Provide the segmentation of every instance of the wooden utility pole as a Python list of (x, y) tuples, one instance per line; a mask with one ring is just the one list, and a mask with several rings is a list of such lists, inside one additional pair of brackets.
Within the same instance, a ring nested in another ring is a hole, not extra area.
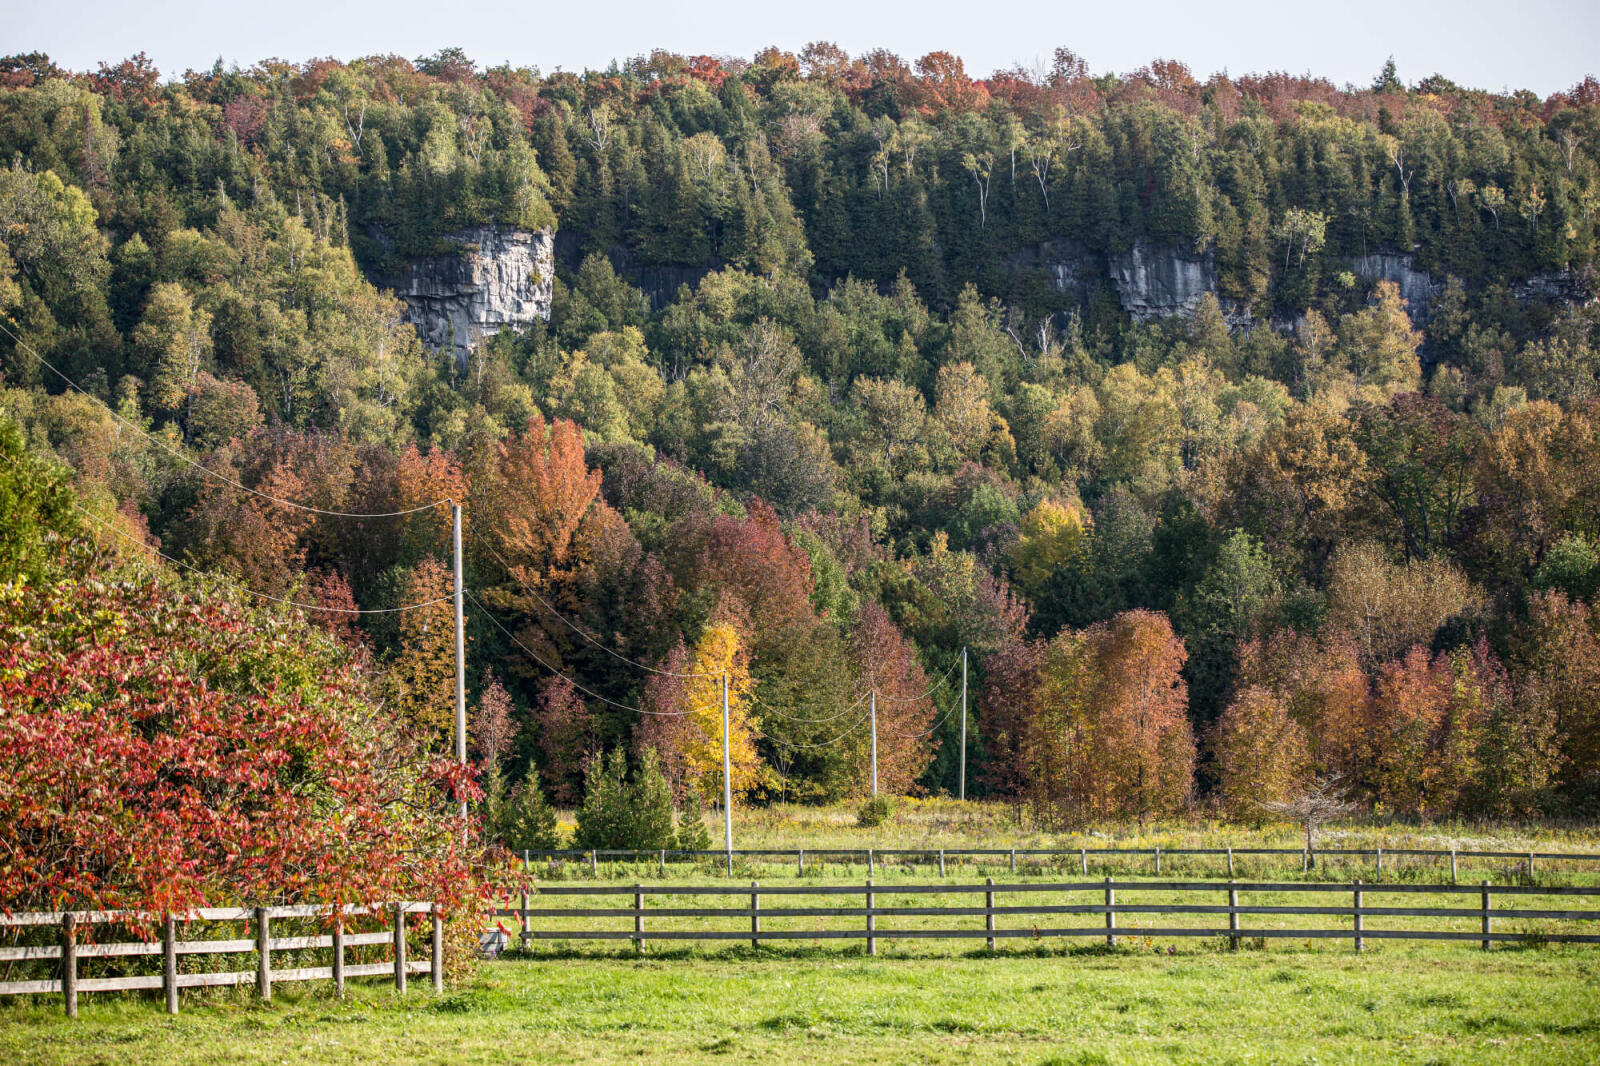
[(871, 794), (875, 799), (878, 794), (878, 751), (876, 717), (876, 694), (874, 688), (870, 694), (871, 742)]
[(723, 798), (725, 833), (725, 844), (728, 866), (731, 873), (733, 848), (732, 829), (731, 796), (730, 710), (729, 705), (728, 676), (725, 670), (722, 675), (721, 693), (723, 732)]
[(964, 645), (962, 652), (961, 720), (959, 774), (959, 799), (965, 800), (967, 749), (967, 699), (968, 677), (967, 649)]
[[(455, 752), (459, 764), (466, 765), (466, 708), (463, 593), (462, 514), (460, 505), (452, 503), (452, 537), (454, 574), (453, 587), (456, 667)], [(459, 812), (464, 823), (468, 813), (464, 797), (459, 804)]]

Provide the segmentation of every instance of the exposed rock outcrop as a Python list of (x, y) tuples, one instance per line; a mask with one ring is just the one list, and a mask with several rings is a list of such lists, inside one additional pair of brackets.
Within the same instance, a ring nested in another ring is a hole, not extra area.
[(1025, 246), (1007, 257), (1005, 263), (1010, 269), (1026, 271), (1040, 271), (1048, 275), (1051, 284), (1056, 292), (1074, 296), (1080, 304), (1089, 302), (1094, 284), (1104, 273), (1104, 267), (1099, 257), (1079, 242), (1068, 239), (1056, 239)]
[(1514, 297), (1522, 303), (1538, 302), (1563, 303), (1581, 306), (1594, 302), (1600, 286), (1591, 271), (1576, 273), (1568, 269), (1556, 273), (1535, 275), (1522, 282), (1511, 285), (1511, 290)]
[(1139, 237), (1127, 252), (1111, 254), (1108, 259), (1109, 275), (1118, 292), (1123, 308), (1135, 319), (1141, 322), (1181, 314), (1192, 314), (1204, 295), (1217, 292), (1217, 276), (1214, 254), (1209, 251), (1194, 253), (1163, 245), (1154, 245)]
[(1352, 260), (1351, 269), (1354, 274), (1369, 282), (1389, 281), (1395, 283), (1406, 303), (1409, 316), (1416, 325), (1421, 326), (1431, 318), (1432, 305), (1444, 291), (1445, 282), (1415, 268), (1413, 255), (1387, 251), (1372, 253)]
[[(693, 264), (663, 264), (641, 263), (625, 245), (615, 244), (606, 249), (606, 254), (618, 276), (644, 293), (653, 312), (676, 300), (680, 286), (688, 285), (692, 290), (709, 274), (723, 269), (729, 265), (726, 260), (713, 259)], [(564, 277), (578, 270), (588, 245), (588, 234), (577, 230), (559, 230), (555, 236), (555, 255)]]
[(423, 342), (434, 349), (451, 349), (462, 362), (480, 340), (507, 328), (516, 328), (550, 318), (554, 275), (554, 240), (551, 231), (502, 230), (489, 225), (447, 233), (441, 239), (456, 249), (449, 253), (413, 257), (405, 274), (374, 279), (381, 286), (391, 288), (407, 305), (407, 319), (415, 326)]
[[(1140, 322), (1176, 315), (1192, 315), (1205, 295), (1217, 293), (1217, 271), (1212, 251), (1193, 252), (1139, 238), (1128, 251), (1103, 257), (1071, 239), (1059, 239), (1028, 246), (1007, 257), (1006, 265), (1015, 270), (1046, 272), (1056, 292), (1075, 297), (1081, 303), (1089, 302), (1095, 285), (1109, 280), (1123, 309)], [(1234, 325), (1245, 325), (1251, 320), (1247, 310), (1223, 301), (1224, 316)]]

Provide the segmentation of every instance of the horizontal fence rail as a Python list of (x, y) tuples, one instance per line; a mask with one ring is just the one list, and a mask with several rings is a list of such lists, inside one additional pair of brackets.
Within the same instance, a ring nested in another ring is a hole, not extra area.
[[(0, 995), (61, 994), (67, 1016), (76, 1018), (78, 993), (163, 989), (168, 1013), (177, 1014), (180, 989), (255, 984), (258, 997), (269, 1001), (274, 983), (330, 979), (341, 996), (346, 978), (391, 975), (399, 992), (405, 992), (409, 974), (430, 973), (434, 992), (443, 991), (442, 916), (434, 903), (404, 901), (361, 906), (305, 905), (240, 908), (201, 908), (173, 915), (138, 911), (0, 912), (0, 931), (54, 928), (56, 943), (0, 946), (0, 964), (54, 962), (56, 975), (48, 979), (0, 981)], [(96, 978), (80, 977), (81, 960), (162, 956), (162, 973)], [(254, 953), (256, 966), (250, 970), (178, 973), (177, 958), (184, 956)], [(239, 938), (179, 939), (180, 926), (194, 921), (247, 923), (255, 935)], [(423, 960), (407, 961), (406, 928), (408, 916), (425, 914), (431, 918), (430, 956)], [(159, 924), (160, 939), (102, 942), (92, 938), (95, 926)], [(274, 968), (273, 952), (329, 949), (333, 953), (329, 966)], [(325, 919), (332, 928), (328, 935), (272, 936), (272, 921), (279, 919)], [(346, 963), (347, 950), (367, 946), (389, 946), (391, 959), (375, 963)], [(380, 918), (389, 926), (381, 931), (349, 932), (344, 925)]]
[(1186, 856), (1225, 859), (1231, 875), (1236, 858), (1267, 857), (1300, 861), (1302, 870), (1310, 870), (1321, 857), (1372, 863), (1375, 873), (1382, 877), (1385, 859), (1428, 859), (1448, 864), (1454, 880), (1460, 860), (1499, 860), (1512, 862), (1532, 879), (1540, 862), (1600, 864), (1600, 853), (1582, 853), (1470, 849), (1371, 848), (1171, 847), (1084, 847), (1072, 848), (807, 848), (785, 849), (590, 849), (554, 849), (522, 851), (525, 866), (535, 860), (587, 864), (596, 875), (600, 863), (657, 863), (664, 872), (666, 864), (707, 860), (724, 861), (731, 875), (734, 860), (781, 860), (793, 862), (802, 875), (809, 860), (813, 863), (829, 861), (866, 865), (870, 874), (879, 862), (937, 864), (942, 876), (948, 861), (975, 860), (1006, 860), (1014, 873), (1020, 861), (1064, 863), (1075, 858), (1085, 874), (1091, 861), (1103, 866), (1112, 858), (1147, 858), (1156, 874), (1161, 874), (1163, 859)]
[[(490, 909), (490, 918), (517, 920), (524, 947), (535, 941), (592, 940), (633, 941), (641, 950), (647, 941), (718, 941), (863, 940), (870, 955), (880, 939), (985, 939), (992, 950), (998, 938), (1102, 938), (1113, 947), (1119, 937), (1221, 937), (1235, 950), (1245, 938), (1348, 939), (1359, 952), (1367, 940), (1477, 941), (1486, 951), (1493, 942), (1600, 943), (1600, 926), (1580, 926), (1584, 931), (1494, 928), (1495, 921), (1600, 922), (1600, 908), (1514, 905), (1517, 897), (1600, 897), (1600, 886), (1366, 884), (1359, 882), (1132, 881), (1107, 878), (1102, 881), (1000, 884), (873, 885), (763, 886), (699, 885), (542, 885), (520, 888), (521, 906)], [(1244, 926), (1242, 917), (1347, 918), (1344, 928)], [(1471, 897), (1474, 905), (1372, 905), (1363, 897), (1373, 895)], [(879, 905), (882, 896), (983, 896), (982, 905)], [(529, 906), (529, 896), (572, 898), (631, 897), (631, 906)], [(1345, 897), (1349, 902), (1291, 904), (1240, 901), (1241, 894), (1312, 894)], [(1198, 916), (1208, 920), (1199, 925), (1161, 925), (1119, 929), (1118, 916)], [(1104, 925), (1049, 926), (999, 923), (1051, 916), (1093, 916)], [(879, 927), (878, 918), (974, 919), (971, 925), (953, 923), (935, 927)], [(1370, 927), (1365, 919), (1422, 918), (1443, 920), (1442, 928)], [(674, 906), (672, 897), (739, 897), (739, 905), (706, 907)], [(631, 919), (627, 927), (576, 928), (549, 923), (578, 918), (592, 922)], [(748, 920), (749, 928), (683, 927), (686, 920)], [(1129, 901), (1126, 895), (1198, 897), (1176, 903)], [(844, 925), (799, 927), (795, 921), (855, 919)], [(796, 905), (802, 897), (826, 897), (825, 905)], [(1069, 902), (1035, 902), (1039, 896), (1080, 897)], [(764, 927), (762, 921), (790, 921), (787, 928)], [(832, 902), (838, 897), (854, 897), (859, 903)], [(1473, 930), (1450, 926), (1470, 920)], [(1495, 906), (1509, 896), (1513, 906)], [(1226, 926), (1208, 922), (1225, 917)]]

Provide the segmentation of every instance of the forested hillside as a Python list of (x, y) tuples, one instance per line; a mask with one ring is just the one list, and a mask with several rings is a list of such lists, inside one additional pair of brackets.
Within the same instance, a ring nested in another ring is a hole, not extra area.
[[(868, 707), (877, 706), (881, 786), (896, 793), (956, 789), (961, 648), (970, 649), (969, 793), (1025, 797), (1059, 819), (1165, 814), (1213, 803), (1244, 819), (1330, 773), (1376, 809), (1410, 816), (1592, 814), (1600, 800), (1600, 317), (1594, 298), (1600, 180), (1600, 83), (1548, 98), (1467, 90), (1437, 75), (1407, 87), (1390, 65), (1362, 89), (1276, 74), (1200, 81), (1177, 61), (1096, 77), (1066, 49), (1049, 69), (971, 78), (955, 56), (849, 55), (820, 44), (747, 60), (655, 54), (600, 72), (480, 69), (459, 52), (160, 74), (141, 57), (75, 74), (36, 54), (0, 58), (0, 420), (21, 429), (29, 462), (70, 466), (75, 529), (137, 564), (217, 571), (296, 625), (324, 628), (360, 665), (378, 712), (445, 752), (455, 694), (448, 507), (463, 504), (474, 757), (516, 783), (534, 766), (553, 801), (575, 803), (597, 752), (654, 750), (674, 789), (721, 796), (720, 679), (731, 678), (736, 792), (751, 801), (859, 796), (869, 785)], [(553, 231), (559, 258), (550, 318), (482, 341), (464, 361), (422, 345), (397, 296), (374, 285), (464, 226)], [(1189, 270), (1205, 288), (1162, 306), (1137, 274), (1152, 262)], [(0, 579), (24, 589), (29, 537), (0, 515)]]

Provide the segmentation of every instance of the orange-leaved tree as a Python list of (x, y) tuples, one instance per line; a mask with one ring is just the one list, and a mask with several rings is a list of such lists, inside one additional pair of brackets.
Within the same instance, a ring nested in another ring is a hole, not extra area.
[(1249, 685), (1238, 692), (1223, 712), (1212, 731), (1211, 745), (1217, 768), (1222, 802), (1229, 815), (1235, 819), (1258, 821), (1271, 810), (1268, 804), (1288, 802), (1307, 778), (1310, 764), (1304, 732), (1289, 712), (1287, 701), (1273, 690)]
[(1133, 609), (1088, 630), (1094, 686), (1088, 709), (1094, 720), (1095, 756), (1102, 781), (1094, 799), (1101, 813), (1137, 817), (1142, 825), (1149, 816), (1178, 813), (1187, 805), (1193, 785), (1195, 746), (1187, 715), (1187, 692), (1181, 673), (1187, 652), (1163, 613)]

